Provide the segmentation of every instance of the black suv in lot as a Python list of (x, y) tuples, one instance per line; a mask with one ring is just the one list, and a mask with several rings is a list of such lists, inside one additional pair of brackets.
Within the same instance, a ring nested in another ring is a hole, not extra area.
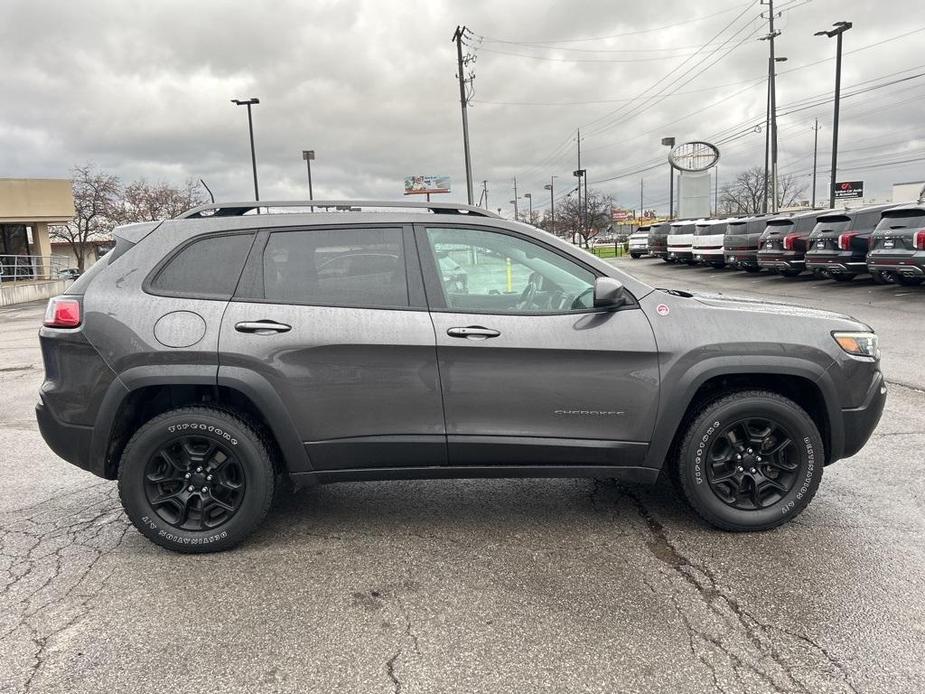
[(669, 262), (668, 243), (668, 236), (671, 230), (671, 222), (663, 222), (651, 225), (648, 238), (648, 251), (651, 256), (656, 257)]
[(779, 215), (769, 219), (766, 227), (759, 240), (758, 267), (778, 272), (787, 277), (797, 277), (804, 269), (808, 238), (821, 212), (813, 211)]
[(827, 212), (819, 216), (816, 224), (808, 240), (808, 249), (805, 256), (806, 268), (818, 275), (829, 277), (838, 281), (851, 281), (856, 275), (867, 273), (867, 258), (870, 238), (884, 211), (890, 208), (894, 205), (878, 205), (854, 209)]
[[(876, 336), (869, 327), (846, 316), (789, 306), (653, 288), (548, 233), (474, 207), (443, 203), (300, 202), (224, 203), (199, 207), (172, 220), (118, 227), (115, 248), (48, 305), (40, 339), (46, 373), (35, 412), (45, 441), (62, 458), (103, 478), (116, 479), (126, 514), (142, 534), (169, 549), (192, 552), (222, 550), (237, 544), (260, 524), (279, 486), (380, 479), (475, 477), (591, 477), (653, 483), (664, 471), (699, 515), (721, 529), (747, 531), (774, 528), (801, 512), (813, 497), (825, 466), (859, 451), (880, 419), (886, 396)], [(736, 324), (735, 342), (729, 341), (729, 322)]]
[(759, 240), (765, 228), (768, 219), (767, 215), (757, 215), (751, 217), (732, 219), (727, 223), (724, 239), (724, 250), (727, 264), (735, 268), (749, 272), (757, 272), (761, 270), (758, 263)]
[(925, 278), (925, 201), (896, 206), (883, 212), (882, 217), (871, 237), (867, 261), (870, 273), (877, 281), (894, 281), (907, 286), (921, 284)]

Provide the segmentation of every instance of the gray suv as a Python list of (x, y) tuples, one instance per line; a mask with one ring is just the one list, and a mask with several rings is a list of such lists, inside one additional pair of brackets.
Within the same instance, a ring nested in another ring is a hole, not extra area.
[(259, 526), (280, 486), (376, 479), (576, 476), (652, 483), (665, 472), (704, 520), (729, 531), (770, 529), (799, 514), (817, 490), (824, 466), (858, 452), (879, 421), (885, 399), (877, 339), (869, 327), (846, 316), (810, 309), (653, 288), (541, 230), (463, 204), (314, 202), (314, 213), (303, 203), (227, 203), (198, 207), (172, 220), (118, 227), (116, 247), (49, 305), (40, 335), (46, 374), (36, 412), (42, 435), (58, 456), (103, 478), (116, 479), (128, 518), (151, 540), (175, 551), (202, 552), (230, 548)]

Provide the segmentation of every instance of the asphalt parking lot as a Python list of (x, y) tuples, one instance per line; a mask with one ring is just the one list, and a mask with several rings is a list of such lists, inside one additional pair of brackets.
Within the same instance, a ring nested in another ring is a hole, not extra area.
[(176, 555), (156, 547), (130, 528), (116, 497), (115, 484), (90, 476), (56, 458), (42, 442), (31, 412), (43, 373), (36, 334), (44, 306), (34, 304), (0, 310), (0, 656), (0, 692), (307, 692), (705, 692), (920, 692), (925, 678), (925, 379), (925, 288), (881, 287), (860, 279), (849, 285), (664, 265), (661, 261), (618, 259), (614, 263), (659, 286), (773, 299), (846, 312), (872, 324), (882, 334), (883, 367), (891, 389), (886, 413), (871, 442), (858, 456), (827, 468), (819, 493), (805, 513), (785, 527), (762, 534), (736, 535), (712, 531), (684, 508), (669, 486), (629, 487), (587, 480), (438, 481), (342, 484), (307, 490), (283, 499), (253, 538), (236, 550), (218, 555)]

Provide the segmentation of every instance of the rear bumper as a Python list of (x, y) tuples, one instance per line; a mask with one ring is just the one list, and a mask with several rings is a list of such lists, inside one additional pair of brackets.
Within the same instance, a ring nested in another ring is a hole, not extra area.
[(872, 255), (868, 257), (867, 267), (870, 271), (885, 272), (893, 272), (910, 277), (921, 277), (925, 276), (925, 254), (901, 257), (875, 257)]
[(807, 254), (805, 258), (806, 264), (806, 268), (812, 270), (821, 270), (833, 274), (858, 274), (867, 272), (867, 265), (866, 258), (862, 259), (848, 255), (841, 256), (835, 255), (815, 255)]
[(54, 416), (44, 400), (40, 399), (36, 406), (36, 417), (40, 432), (44, 440), (54, 453), (68, 462), (93, 473), (102, 476), (102, 471), (93, 470), (90, 463), (90, 450), (93, 427), (62, 423)]
[(759, 267), (777, 270), (803, 270), (806, 264), (805, 260), (802, 256), (792, 255), (788, 255), (784, 252), (763, 253), (759, 252), (757, 259)]
[(878, 370), (864, 401), (860, 407), (841, 410), (842, 414), (844, 430), (844, 442), (840, 457), (849, 457), (855, 455), (867, 442), (880, 420), (885, 405), (887, 390), (882, 375)]

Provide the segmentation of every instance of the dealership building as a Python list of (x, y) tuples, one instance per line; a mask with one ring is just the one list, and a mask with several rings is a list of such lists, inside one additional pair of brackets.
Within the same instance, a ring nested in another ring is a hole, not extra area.
[(0, 306), (25, 301), (43, 299), (63, 291), (67, 283), (56, 276), (57, 264), (49, 235), (49, 226), (66, 223), (74, 217), (74, 204), (71, 181), (67, 179), (22, 179), (0, 178)]

